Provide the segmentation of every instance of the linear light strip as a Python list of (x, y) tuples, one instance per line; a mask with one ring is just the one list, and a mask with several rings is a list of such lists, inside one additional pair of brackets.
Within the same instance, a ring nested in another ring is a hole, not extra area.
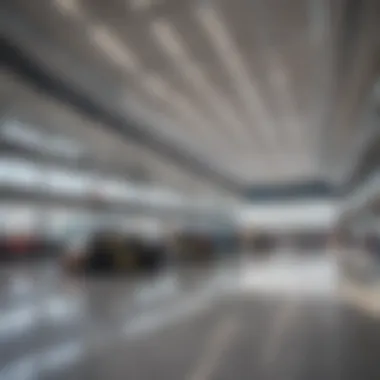
[(63, 13), (71, 16), (72, 17), (82, 17), (83, 13), (81, 8), (78, 2), (78, 0), (55, 0), (55, 4), (58, 9)]
[[(188, 101), (188, 99), (177, 92), (173, 93), (171, 88), (159, 77), (154, 75), (147, 75), (142, 82), (142, 86), (144, 86), (146, 91), (152, 92), (163, 101), (168, 103), (171, 106), (175, 105), (178, 111), (180, 117), (184, 119), (190, 125), (192, 129), (195, 129), (204, 136), (206, 131), (206, 136), (209, 140), (209, 143), (215, 142), (218, 136), (210, 132), (217, 128), (213, 125), (200, 114), (196, 110), (192, 103)], [(219, 139), (221, 144), (225, 146), (225, 141)], [(195, 135), (196, 136), (199, 140), (199, 135)]]
[(215, 114), (226, 128), (227, 133), (233, 132), (234, 136), (243, 146), (247, 146), (247, 140), (246, 127), (241, 122), (237, 114), (223, 96), (218, 93), (213, 87), (205, 73), (201, 69), (189, 54), (186, 49), (179, 34), (171, 24), (163, 20), (157, 20), (152, 23), (151, 28), (152, 34), (164, 53), (174, 62), (176, 67), (180, 72), (190, 86), (193, 87), (197, 94), (203, 98), (205, 102), (209, 103)]
[(184, 121), (183, 125), (191, 128), (186, 128), (187, 132), (192, 132), (197, 131), (197, 133), (190, 133), (190, 137), (195, 144), (199, 140), (199, 133), (207, 139), (209, 144), (215, 136), (207, 135), (203, 132), (209, 131), (209, 128), (206, 128), (206, 124), (202, 117), (197, 112), (188, 101), (187, 99), (177, 92), (172, 89), (161, 77), (153, 74), (145, 75), (141, 80), (141, 85), (145, 91), (153, 95), (174, 110), (179, 118)]
[(263, 0), (255, 2), (258, 16), (257, 21), (260, 28), (261, 40), (262, 44), (264, 45), (262, 49), (266, 59), (267, 72), (269, 73), (269, 77), (270, 85), (275, 94), (277, 103), (282, 117), (284, 121), (285, 126), (283, 135), (287, 136), (294, 146), (298, 147), (304, 144), (302, 133), (303, 131), (301, 127), (300, 121), (297, 117), (294, 95), (290, 90), (289, 77), (282, 59), (273, 46), (275, 42), (270, 26), (276, 21), (268, 16), (272, 6)]
[(259, 94), (253, 86), (245, 64), (240, 56), (227, 28), (220, 15), (215, 9), (208, 6), (203, 6), (198, 8), (197, 15), (199, 21), (209, 38), (219, 56), (220, 60), (225, 66), (234, 84), (241, 101), (244, 105), (249, 118), (249, 124), (252, 124), (255, 119), (259, 119), (262, 130), (265, 135), (267, 143), (271, 145), (275, 142), (276, 136), (275, 126), (269, 115), (268, 111), (262, 102)]
[(272, 51), (269, 51), (269, 66), (271, 73), (270, 78), (272, 86), (276, 89), (277, 97), (279, 103), (283, 114), (285, 118), (285, 122), (287, 126), (287, 131), (291, 131), (291, 140), (296, 142), (295, 145), (299, 146), (303, 143), (302, 136), (302, 129), (299, 120), (296, 115), (297, 115), (294, 97), (291, 92), (290, 89), (289, 79), (282, 61), (280, 57)]
[(99, 25), (91, 27), (91, 37), (95, 44), (99, 48), (116, 64), (122, 67), (127, 70), (130, 74), (138, 73), (139, 69), (139, 63), (138, 59), (132, 51), (128, 47), (125, 43), (116, 38), (116, 36), (111, 33), (107, 27), (103, 26), (97, 26)]
[[(193, 104), (184, 96), (172, 88), (164, 81), (160, 77), (153, 74), (146, 73), (138, 58), (127, 45), (111, 32), (106, 26), (99, 24), (94, 24), (88, 19), (76, 1), (75, 7), (69, 7), (76, 12), (70, 16), (80, 17), (82, 22), (90, 26), (88, 29), (88, 34), (98, 48), (115, 64), (127, 70), (129, 75), (133, 75), (137, 83), (142, 89), (166, 104), (184, 119), (186, 119), (185, 123), (180, 125), (183, 131), (191, 132), (192, 140), (202, 144), (203, 148), (208, 148), (202, 153), (212, 159), (213, 149), (209, 148), (217, 146), (227, 152), (230, 151), (230, 141), (222, 138), (220, 134), (210, 132), (217, 131), (216, 126), (201, 115)], [(225, 153), (224, 158), (228, 160), (229, 156)], [(63, 6), (60, 1), (56, 6)]]
[(130, 0), (130, 4), (131, 8), (135, 11), (144, 11), (148, 9), (152, 6), (152, 1), (150, 0)]
[[(126, 70), (129, 75), (133, 75), (138, 85), (151, 96), (153, 96), (164, 102), (178, 114), (185, 113), (186, 119), (191, 120), (192, 127), (196, 127), (198, 133), (193, 136), (199, 139), (199, 132), (210, 141), (215, 140), (215, 136), (204, 136), (205, 132), (210, 130), (203, 119), (182, 94), (180, 94), (167, 83), (161, 79), (157, 80), (158, 76), (151, 74), (147, 74), (138, 58), (127, 45), (124, 41), (122, 41), (104, 25), (99, 24), (91, 25), (88, 31), (89, 37), (97, 48), (98, 48), (115, 64)], [(72, 16), (79, 17), (86, 22), (86, 17), (77, 0), (68, 0), (68, 2), (61, 0), (56, 0), (56, 6), (60, 9)], [(186, 133), (192, 130), (186, 127)]]

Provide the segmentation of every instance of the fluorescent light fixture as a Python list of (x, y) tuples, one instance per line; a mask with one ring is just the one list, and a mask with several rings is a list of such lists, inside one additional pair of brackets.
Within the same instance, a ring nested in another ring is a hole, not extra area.
[[(134, 72), (138, 70), (138, 59), (132, 51), (128, 47), (125, 42), (122, 41), (116, 36), (104, 25), (95, 24), (91, 23), (91, 19), (85, 19), (86, 24), (85, 26), (88, 33), (89, 37), (97, 47), (101, 49), (104, 54), (112, 61), (116, 64), (130, 71)], [(84, 15), (79, 3), (78, 0), (54, 0), (57, 8), (67, 14), (78, 17), (78, 16), (83, 17)]]
[(291, 132), (291, 137), (293, 141), (297, 142), (298, 145), (303, 143), (302, 138), (302, 129), (296, 115), (297, 115), (294, 97), (289, 84), (289, 78), (281, 58), (275, 51), (268, 51), (268, 57), (270, 74), (269, 77), (272, 85), (278, 94), (279, 103), (286, 121), (287, 130)]
[(100, 48), (107, 56), (110, 59), (116, 64), (126, 69), (131, 72), (136, 72), (139, 66), (138, 59), (135, 54), (131, 51), (124, 41), (122, 41), (119, 39), (104, 26), (97, 25), (90, 28), (90, 37), (98, 48)]
[(209, 6), (201, 6), (197, 13), (200, 23), (210, 39), (221, 61), (226, 68), (234, 84), (241, 101), (244, 104), (249, 117), (249, 124), (259, 117), (260, 123), (263, 127), (262, 130), (266, 135), (266, 139), (272, 144), (276, 134), (273, 123), (270, 121), (269, 114), (262, 103), (259, 95), (253, 86), (244, 61), (237, 50), (234, 42), (229, 33), (226, 26), (218, 12), (213, 8)]
[(81, 15), (82, 11), (80, 6), (78, 2), (80, 0), (54, 0), (54, 3), (57, 8), (62, 12), (71, 16), (76, 16)]
[(173, 57), (185, 61), (188, 59), (186, 50), (181, 41), (178, 35), (175, 31), (173, 26), (163, 20), (155, 20), (151, 25), (153, 34), (158, 42), (164, 49), (168, 53)]
[[(128, 111), (130, 116), (138, 120), (144, 120), (144, 125), (161, 133), (174, 142), (184, 144), (188, 147), (190, 139), (194, 139), (194, 135), (187, 126), (177, 122), (179, 120), (173, 120), (172, 115), (164, 110), (150, 109), (143, 105), (145, 104), (137, 99), (132, 98), (127, 94), (123, 109)], [(175, 108), (174, 103), (176, 98), (169, 87), (160, 79), (154, 76), (145, 81), (143, 77), (139, 78), (138, 84), (150, 95), (159, 99), (159, 101), (166, 103), (171, 108)]]
[(151, 95), (153, 95), (165, 103), (182, 119), (194, 128), (196, 128), (203, 136), (205, 131), (209, 131), (211, 129), (205, 127), (206, 123), (191, 103), (184, 96), (173, 89), (163, 80), (158, 75), (150, 74), (143, 77), (141, 84), (146, 91)]
[(146, 10), (152, 5), (152, 1), (150, 0), (130, 0), (130, 4), (132, 9), (137, 11)]
[[(170, 24), (162, 20), (153, 22), (152, 26), (152, 30), (155, 37), (164, 52), (175, 61), (176, 64), (182, 71), (187, 80), (197, 86), (202, 86), (202, 90), (207, 88), (206, 92), (214, 91), (209, 83), (208, 79), (204, 73), (189, 55), (176, 29)], [(212, 94), (213, 97), (216, 94)]]
[(183, 118), (193, 126), (197, 128), (202, 134), (211, 128), (204, 128), (207, 123), (197, 111), (195, 107), (181, 94), (174, 90), (164, 81), (157, 75), (152, 74), (144, 77), (142, 83), (145, 90), (168, 104), (170, 108), (174, 108), (174, 111), (182, 118)]
[(148, 74), (150, 75), (145, 75), (142, 79), (142, 80), (141, 84), (148, 93), (157, 97), (161, 99), (167, 99), (170, 101), (174, 98), (173, 96), (173, 91), (169, 88), (167, 84), (160, 76), (153, 74)]
[(225, 126), (228, 133), (232, 132), (237, 139), (245, 145), (247, 142), (246, 128), (241, 122), (237, 114), (230, 105), (228, 101), (217, 91), (216, 91), (206, 75), (203, 71), (188, 53), (184, 45), (180, 36), (174, 26), (163, 20), (157, 20), (152, 23), (151, 28), (152, 33), (161, 48), (174, 62), (176, 67), (181, 73), (188, 83), (211, 107), (214, 113), (220, 120), (221, 124)]

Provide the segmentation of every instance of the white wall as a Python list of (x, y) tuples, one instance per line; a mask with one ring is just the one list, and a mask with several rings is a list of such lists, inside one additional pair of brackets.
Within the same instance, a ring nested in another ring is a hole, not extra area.
[(240, 210), (236, 215), (239, 225), (244, 228), (265, 228), (282, 231), (291, 229), (304, 228), (308, 229), (332, 227), (336, 223), (338, 215), (338, 205), (331, 201), (318, 201), (308, 202), (300, 201), (296, 202), (292, 202), (280, 202), (263, 204), (247, 205)]

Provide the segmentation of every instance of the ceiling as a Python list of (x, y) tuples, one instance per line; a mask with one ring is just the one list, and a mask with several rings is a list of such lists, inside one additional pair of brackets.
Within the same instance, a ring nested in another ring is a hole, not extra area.
[[(210, 191), (222, 188), (255, 194), (254, 189), (312, 182), (335, 184), (344, 182), (359, 151), (358, 141), (363, 141), (363, 116), (378, 73), (379, 29), (380, 3), (376, 0), (233, 0), (208, 1), (172, 0), (4, 0), (3, 31), (6, 38), (40, 69), (80, 97), (62, 98), (38, 92), (35, 86), (24, 83), (9, 70), (1, 72), (3, 103), (8, 110), (11, 103), (18, 112), (8, 117), (44, 128), (51, 128), (80, 142), (89, 155), (107, 167), (118, 166), (131, 170), (133, 164), (145, 169), (154, 180), (187, 190)], [(76, 104), (74, 99), (85, 99), (108, 114), (117, 115), (118, 120), (84, 114), (83, 101)]]
[[(0, 77), (1, 84), (0, 95), (5, 99), (0, 137), (3, 142), (1, 147), (4, 156), (22, 156), (28, 158), (51, 162), (57, 165), (85, 170), (95, 170), (106, 176), (123, 177), (133, 182), (147, 182), (152, 185), (171, 188), (189, 195), (213, 195), (218, 194), (230, 197), (232, 192), (217, 187), (212, 181), (206, 181), (199, 175), (186, 172), (166, 157), (158, 154), (152, 150), (140, 146), (126, 139), (121, 138), (117, 133), (112, 133), (100, 123), (85, 117), (68, 106), (42, 94), (32, 87), (27, 85), (17, 77), (7, 72), (1, 72)], [(12, 139), (17, 144), (13, 144), (11, 149), (4, 147), (4, 142), (10, 143), (9, 137), (13, 137), (18, 130), (25, 131), (20, 136), (31, 135), (36, 135), (40, 142), (33, 150), (31, 144), (23, 144), (20, 150), (20, 139)], [(48, 145), (56, 141), (57, 148), (49, 149)], [(71, 149), (61, 149), (67, 146)]]

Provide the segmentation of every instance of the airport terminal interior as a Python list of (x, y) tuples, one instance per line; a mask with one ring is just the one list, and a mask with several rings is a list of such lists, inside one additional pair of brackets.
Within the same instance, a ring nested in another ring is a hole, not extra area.
[(380, 0), (0, 0), (0, 380), (380, 380), (380, 246), (380, 158)]

